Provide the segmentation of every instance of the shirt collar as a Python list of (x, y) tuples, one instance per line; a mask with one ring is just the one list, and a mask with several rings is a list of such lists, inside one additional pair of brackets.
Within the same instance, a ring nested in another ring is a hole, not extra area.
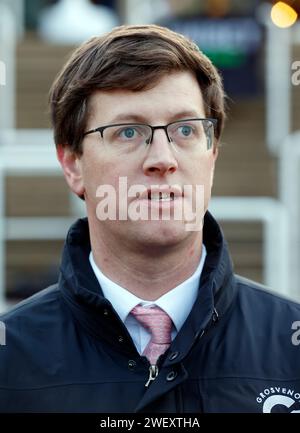
[(115, 283), (102, 273), (102, 272), (96, 264), (94, 260), (92, 251), (90, 252), (89, 259), (90, 263), (103, 292), (104, 295), (111, 303), (121, 319), (124, 322), (132, 309), (138, 304), (145, 306), (157, 305), (167, 313), (171, 318), (178, 332), (189, 314), (198, 295), (199, 283), (205, 260), (207, 254), (206, 249), (204, 244), (202, 244), (202, 252), (199, 264), (192, 276), (176, 287), (154, 301), (146, 301), (136, 296), (124, 288)]

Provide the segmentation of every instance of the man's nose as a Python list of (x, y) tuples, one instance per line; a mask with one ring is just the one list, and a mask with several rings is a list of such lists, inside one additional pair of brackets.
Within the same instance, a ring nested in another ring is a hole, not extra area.
[(177, 160), (174, 153), (175, 151), (172, 144), (168, 140), (167, 136), (164, 130), (155, 130), (153, 136), (152, 142), (148, 146), (147, 150), (147, 154), (144, 160), (143, 167), (144, 172), (147, 176), (154, 174), (162, 176), (168, 173), (173, 173), (177, 170), (178, 166)]

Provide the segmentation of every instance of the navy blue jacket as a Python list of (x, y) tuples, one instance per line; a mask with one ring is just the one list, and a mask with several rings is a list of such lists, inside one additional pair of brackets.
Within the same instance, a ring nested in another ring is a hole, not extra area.
[(144, 357), (139, 355), (127, 330), (108, 300), (104, 298), (88, 259), (90, 248), (87, 219), (78, 220), (71, 228), (66, 239), (58, 283), (24, 301), (0, 317), (6, 328), (6, 345), (0, 345), (0, 412), (257, 412), (300, 411), (300, 338), (295, 327), (300, 320), (300, 306), (264, 290), (255, 283), (234, 275), (226, 244), (218, 225), (207, 212), (204, 227), (204, 241), (208, 253), (201, 279), (198, 297), (189, 316), (168, 351), (158, 359), (158, 376), (146, 387), (149, 376), (149, 361)]

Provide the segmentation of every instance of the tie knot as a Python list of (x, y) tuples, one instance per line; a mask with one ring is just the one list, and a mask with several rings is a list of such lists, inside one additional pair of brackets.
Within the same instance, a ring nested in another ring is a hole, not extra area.
[(132, 309), (131, 313), (144, 327), (150, 331), (151, 335), (151, 339), (152, 343), (159, 344), (171, 344), (171, 333), (172, 321), (169, 315), (164, 311), (160, 308), (156, 306), (148, 308), (138, 305)]

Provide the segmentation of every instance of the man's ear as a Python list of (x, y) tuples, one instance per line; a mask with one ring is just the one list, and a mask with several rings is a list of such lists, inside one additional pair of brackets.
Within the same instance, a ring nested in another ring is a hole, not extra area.
[(57, 145), (57, 157), (62, 167), (63, 172), (66, 180), (70, 188), (73, 192), (79, 196), (83, 196), (85, 191), (83, 182), (82, 169), (82, 164), (80, 156), (72, 151), (68, 146)]
[(216, 162), (218, 155), (218, 144), (215, 144), (213, 149), (214, 161)]
[(211, 187), (213, 184), (214, 177), (215, 165), (218, 155), (218, 148), (216, 144), (213, 149), (213, 165), (211, 175)]

